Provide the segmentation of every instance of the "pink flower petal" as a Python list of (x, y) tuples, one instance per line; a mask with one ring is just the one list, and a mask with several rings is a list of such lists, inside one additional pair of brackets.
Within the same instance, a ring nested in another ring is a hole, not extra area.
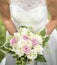
[(12, 46), (17, 42), (17, 38), (11, 38), (10, 41), (10, 45)]
[(32, 42), (33, 47), (34, 46), (38, 44), (38, 40), (37, 39), (33, 39), (31, 40)]
[(24, 40), (28, 40), (30, 38), (26, 35), (24, 35), (23, 38)]
[(31, 49), (31, 48), (26, 45), (23, 47), (24, 54), (25, 53), (26, 54), (30, 53)]

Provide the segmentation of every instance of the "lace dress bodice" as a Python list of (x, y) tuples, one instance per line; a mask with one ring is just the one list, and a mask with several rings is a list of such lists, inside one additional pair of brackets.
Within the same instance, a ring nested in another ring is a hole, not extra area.
[(26, 10), (31, 9), (37, 7), (46, 5), (44, 0), (11, 0), (11, 3), (21, 7)]
[(18, 27), (23, 25), (24, 26), (31, 26), (36, 30), (40, 30), (45, 27), (45, 26), (47, 22), (47, 9), (46, 5), (45, 0), (11, 0), (10, 5), (10, 10), (13, 21), (17, 28), (18, 28)]

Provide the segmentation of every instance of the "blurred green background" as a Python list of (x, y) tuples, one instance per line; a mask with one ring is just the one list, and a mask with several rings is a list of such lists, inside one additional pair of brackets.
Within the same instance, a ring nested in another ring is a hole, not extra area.
[(5, 39), (6, 32), (5, 28), (2, 22), (1, 15), (0, 18), (0, 46), (3, 44), (6, 38)]

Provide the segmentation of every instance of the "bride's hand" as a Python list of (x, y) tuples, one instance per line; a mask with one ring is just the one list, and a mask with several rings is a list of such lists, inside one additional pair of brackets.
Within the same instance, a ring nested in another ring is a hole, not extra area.
[(49, 35), (51, 34), (53, 30), (57, 27), (57, 19), (55, 19), (51, 18), (47, 24), (46, 27), (46, 34)]

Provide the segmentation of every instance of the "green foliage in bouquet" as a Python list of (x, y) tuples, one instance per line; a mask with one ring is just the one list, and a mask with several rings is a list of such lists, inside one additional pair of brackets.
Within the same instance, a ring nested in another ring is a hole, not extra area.
[[(0, 20), (0, 45), (1, 47), (4, 43), (6, 38), (5, 39), (6, 31), (1, 19)], [(0, 18), (1, 18), (1, 17), (0, 16)]]
[(45, 29), (41, 31), (40, 34), (42, 36), (43, 42), (43, 47), (46, 47), (48, 41), (50, 37), (49, 35), (46, 35), (46, 29)]
[(37, 55), (39, 56), (35, 59), (39, 62), (46, 62), (46, 60), (43, 55)]

